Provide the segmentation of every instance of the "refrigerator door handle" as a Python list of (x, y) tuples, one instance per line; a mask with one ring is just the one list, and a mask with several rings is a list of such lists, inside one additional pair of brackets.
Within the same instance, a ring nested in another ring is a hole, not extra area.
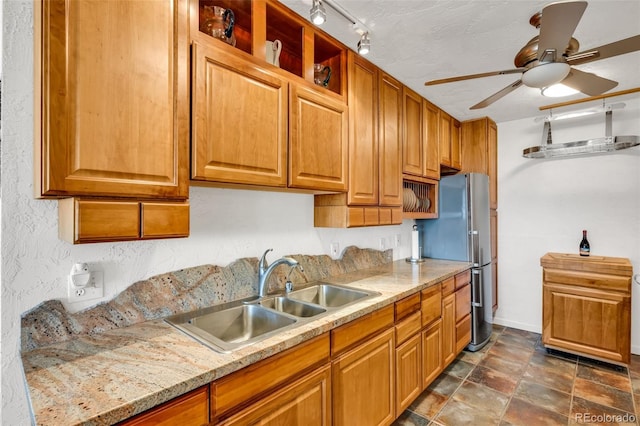
[(472, 257), (471, 262), (472, 260), (473, 267), (478, 267), (480, 266), (479, 255), (479, 232), (476, 230), (471, 230), (470, 233), (472, 241)]
[(472, 307), (476, 307), (481, 308), (483, 307), (483, 294), (482, 277), (481, 270), (477, 269), (472, 269), (472, 280), (471, 284), (472, 288), (472, 304), (471, 302)]

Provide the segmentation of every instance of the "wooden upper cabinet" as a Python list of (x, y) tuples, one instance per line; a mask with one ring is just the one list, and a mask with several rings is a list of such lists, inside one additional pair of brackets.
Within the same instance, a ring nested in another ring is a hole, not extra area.
[(439, 117), (439, 130), (440, 152), (440, 164), (448, 167), (452, 167), (451, 146), (451, 137), (452, 117), (441, 109)]
[(451, 126), (451, 139), (450, 144), (451, 162), (451, 166), (453, 169), (460, 170), (462, 169), (461, 150), (461, 123), (456, 119), (452, 119)]
[(348, 203), (352, 205), (377, 205), (379, 192), (378, 127), (378, 68), (350, 50), (348, 57), (348, 93), (349, 115), (349, 180)]
[(463, 170), (466, 172), (473, 172), (484, 173), (489, 176), (490, 194), (490, 209), (497, 209), (498, 204), (497, 195), (497, 124), (487, 117), (479, 119), (467, 121), (463, 122), (461, 127), (462, 151), (462, 156)]
[(403, 173), (423, 177), (424, 163), (424, 149), (422, 137), (422, 100), (421, 96), (407, 87), (403, 87)]
[(85, 195), (186, 199), (188, 195), (189, 116), (188, 71), (188, 0), (164, 0), (147, 2), (111, 1), (37, 1), (35, 10), (36, 48), (36, 142), (35, 189), (37, 197)]
[(289, 187), (312, 190), (347, 191), (348, 120), (347, 105), (337, 97), (323, 95), (314, 90), (301, 85), (290, 84), (289, 146)]
[(378, 106), (379, 116), (379, 147), (378, 151), (379, 159), (379, 206), (402, 206), (402, 200), (402, 111), (402, 87), (401, 83), (380, 70), (379, 77), (379, 102)]
[(488, 150), (489, 154), (488, 163), (488, 173), (490, 180), (490, 209), (498, 209), (498, 185), (497, 166), (498, 168), (497, 160), (498, 156), (497, 151), (497, 124), (489, 119), (488, 128)]
[(424, 151), (424, 176), (433, 179), (440, 179), (440, 152), (439, 129), (439, 108), (427, 101), (423, 99), (423, 129)]
[(195, 41), (192, 48), (193, 66), (192, 93), (192, 179), (212, 181), (285, 187), (287, 182), (287, 163), (288, 83), (279, 75), (269, 72), (250, 61), (219, 48), (212, 43), (199, 43)]

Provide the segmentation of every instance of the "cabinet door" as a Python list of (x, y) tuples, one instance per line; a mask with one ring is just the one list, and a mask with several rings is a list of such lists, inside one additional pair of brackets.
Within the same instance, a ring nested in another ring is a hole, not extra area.
[(289, 187), (314, 190), (347, 191), (348, 120), (347, 107), (343, 101), (325, 94), (321, 94), (316, 90), (292, 84), (290, 94), (289, 134), (290, 138), (289, 153)]
[(337, 426), (358, 424), (363, 425), (383, 425), (390, 424), (395, 418), (395, 367), (394, 356), (395, 352), (394, 337), (394, 330), (391, 328), (341, 356), (332, 363), (333, 426)]
[(422, 97), (405, 86), (403, 88), (403, 173), (419, 176), (423, 176), (424, 164), (424, 155), (422, 139)]
[(275, 426), (286, 425), (308, 425), (327, 426), (331, 424), (331, 366), (325, 366), (272, 394), (225, 421), (220, 424), (225, 425), (271, 425)]
[(434, 105), (423, 99), (423, 129), (424, 157), (424, 177), (440, 180), (440, 152), (439, 129), (439, 109)]
[(591, 288), (557, 284), (549, 284), (545, 282), (543, 286), (543, 343), (553, 347), (626, 364), (630, 359), (630, 296), (611, 291), (605, 291)]
[(287, 95), (288, 85), (281, 77), (267, 72), (245, 59), (215, 47), (213, 42), (207, 44), (194, 42), (192, 49), (193, 65), (192, 98), (193, 119), (192, 140), (192, 179), (225, 182), (286, 187), (287, 116), (288, 112)]
[(349, 50), (348, 91), (349, 115), (349, 180), (348, 203), (352, 205), (378, 205), (379, 186), (378, 169), (379, 165), (378, 156), (378, 75), (376, 67), (353, 52)]
[(455, 293), (452, 293), (442, 299), (442, 350), (443, 366), (445, 367), (454, 360), (456, 355), (455, 351), (456, 347), (456, 338), (455, 334), (456, 330), (455, 305)]
[(497, 156), (497, 124), (489, 119), (487, 136), (488, 140), (487, 144), (488, 156), (488, 170), (490, 189), (489, 187), (490, 195), (490, 209), (498, 209), (498, 195)]
[(461, 131), (461, 124), (457, 119), (452, 119), (451, 124), (451, 139), (450, 143), (451, 149), (451, 167), (458, 170), (462, 170), (461, 149), (461, 141), (460, 137)]
[(163, 425), (168, 426), (174, 425), (189, 426), (200, 426), (209, 423), (209, 386), (206, 385), (184, 395), (176, 398), (119, 424), (121, 426)]
[(188, 195), (189, 116), (188, 93), (188, 0), (165, 0), (148, 2), (120, 1), (45, 1), (37, 9), (36, 24), (42, 36), (38, 41), (40, 57), (36, 62), (37, 105), (41, 105), (36, 114), (36, 122), (40, 124), (36, 147), (37, 196), (48, 195), (137, 196), (186, 199)]
[(379, 206), (402, 206), (402, 129), (402, 84), (385, 73), (380, 72), (379, 83), (379, 150)]
[(400, 416), (402, 413), (422, 391), (422, 375), (421, 364), (422, 360), (421, 343), (421, 334), (418, 333), (396, 349), (396, 417)]
[(430, 326), (422, 331), (422, 389), (426, 389), (439, 375), (444, 370), (443, 357), (443, 336), (442, 329), (443, 321), (439, 319)]
[(440, 164), (448, 167), (452, 167), (451, 148), (451, 137), (452, 117), (448, 114), (441, 110), (439, 116), (439, 136), (440, 158)]

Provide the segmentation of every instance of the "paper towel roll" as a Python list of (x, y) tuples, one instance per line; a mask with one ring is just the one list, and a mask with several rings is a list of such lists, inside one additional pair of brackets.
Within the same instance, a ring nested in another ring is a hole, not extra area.
[(413, 229), (412, 232), (411, 256), (412, 259), (418, 259), (420, 258), (419, 245), (419, 233), (417, 229)]

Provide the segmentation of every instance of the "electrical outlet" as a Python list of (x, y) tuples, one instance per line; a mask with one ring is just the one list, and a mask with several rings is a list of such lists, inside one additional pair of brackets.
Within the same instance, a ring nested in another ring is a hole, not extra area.
[(339, 244), (338, 242), (334, 242), (330, 244), (330, 253), (331, 257), (336, 258), (338, 257), (339, 253)]
[(394, 247), (398, 248), (401, 244), (401, 234), (395, 234)]
[(86, 263), (76, 263), (73, 267), (68, 279), (68, 301), (71, 303), (96, 299), (104, 297), (104, 288), (103, 271), (91, 271)]
[(384, 237), (381, 237), (379, 240), (379, 248), (381, 251), (385, 250), (386, 246), (386, 242)]

